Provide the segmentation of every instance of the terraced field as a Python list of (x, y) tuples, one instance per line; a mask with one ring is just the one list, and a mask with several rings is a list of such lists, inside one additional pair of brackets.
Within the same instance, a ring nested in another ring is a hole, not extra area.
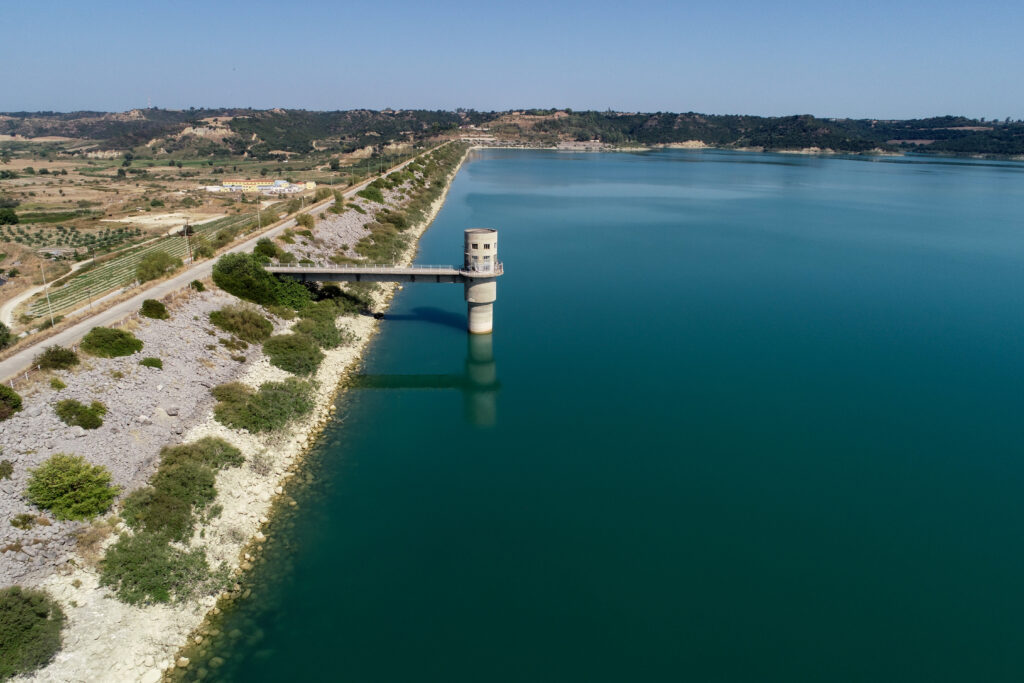
[[(71, 278), (64, 285), (50, 289), (48, 302), (46, 297), (41, 295), (28, 305), (26, 314), (34, 318), (50, 314), (59, 314), (74, 308), (83, 302), (103, 296), (111, 291), (133, 283), (136, 278), (136, 267), (140, 260), (148, 254), (157, 251), (165, 251), (178, 258), (185, 259), (188, 255), (188, 247), (184, 237), (173, 236), (159, 239), (102, 263), (94, 268)], [(222, 228), (233, 228), (243, 232), (256, 224), (256, 217), (251, 215), (239, 215), (220, 219), (194, 227), (193, 247), (197, 236), (213, 237)]]

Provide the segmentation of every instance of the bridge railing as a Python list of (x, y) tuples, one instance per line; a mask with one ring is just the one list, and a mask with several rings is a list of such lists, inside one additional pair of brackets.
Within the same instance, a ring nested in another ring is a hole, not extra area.
[(496, 274), (498, 275), (503, 274), (503, 262), (499, 261), (495, 261), (492, 270), (473, 271), (465, 268), (459, 269), (463, 272), (479, 272), (485, 274)]
[[(348, 270), (371, 271), (407, 270), (446, 272), (456, 271), (463, 272), (474, 272), (464, 268), (451, 265), (426, 265), (414, 264), (410, 265), (390, 264), (336, 264), (296, 263), (283, 263), (271, 260), (269, 266), (275, 268), (311, 269), (325, 271), (341, 271)], [(482, 273), (503, 274), (503, 265), (502, 261), (495, 261), (493, 270), (487, 271), (475, 271)]]
[(458, 270), (460, 269), (451, 265), (424, 265), (414, 264), (410, 265), (392, 264), (315, 264), (283, 263), (272, 261), (269, 265), (272, 267), (291, 268), (303, 268), (321, 270), (382, 270), (408, 269), (445, 271)]

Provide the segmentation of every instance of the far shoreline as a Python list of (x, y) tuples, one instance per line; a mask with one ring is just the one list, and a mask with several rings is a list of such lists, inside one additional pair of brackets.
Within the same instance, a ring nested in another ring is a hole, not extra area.
[(827, 148), (790, 148), (732, 147), (709, 145), (689, 145), (685, 143), (659, 143), (645, 146), (611, 145), (584, 147), (521, 144), (495, 145), (474, 144), (470, 149), (479, 150), (493, 149), (502, 150), (525, 150), (552, 151), (579, 154), (608, 153), (641, 153), (668, 150), (690, 152), (738, 152), (767, 155), (772, 154), (795, 156), (816, 156), (826, 158), (849, 158), (853, 159), (888, 158), (898, 158), (928, 160), (961, 160), (1015, 164), (1024, 163), (1024, 156), (1010, 155), (951, 154), (947, 153), (911, 151), (892, 151), (877, 149), (861, 151), (840, 151)]

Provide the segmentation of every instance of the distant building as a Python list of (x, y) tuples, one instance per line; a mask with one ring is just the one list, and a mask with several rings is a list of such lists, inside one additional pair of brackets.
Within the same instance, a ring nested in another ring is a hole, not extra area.
[(221, 186), (205, 186), (206, 191), (213, 192), (258, 192), (266, 195), (281, 194), (292, 194), (314, 189), (317, 185), (312, 181), (296, 183), (291, 183), (282, 179), (271, 180), (267, 179), (225, 179)]

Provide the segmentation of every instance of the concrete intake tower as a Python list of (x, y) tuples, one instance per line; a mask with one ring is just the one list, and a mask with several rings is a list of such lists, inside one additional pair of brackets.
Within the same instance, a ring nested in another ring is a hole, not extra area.
[(464, 288), (465, 299), (467, 303), (468, 331), (472, 334), (490, 334), (493, 329), (493, 303), (496, 299), (496, 278), (500, 273), (501, 265), (497, 258), (497, 229), (475, 228), (464, 231), (465, 248), (463, 273), (467, 273)]
[(472, 334), (490, 334), (493, 329), (493, 305), (496, 299), (496, 279), (503, 274), (503, 265), (498, 259), (498, 247), (497, 230), (488, 228), (472, 228), (464, 231), (464, 261), (461, 269), (450, 266), (425, 266), (363, 265), (324, 267), (320, 266), (272, 265), (266, 268), (268, 272), (296, 279), (300, 281), (339, 282), (463, 283), (467, 305), (468, 331)]

